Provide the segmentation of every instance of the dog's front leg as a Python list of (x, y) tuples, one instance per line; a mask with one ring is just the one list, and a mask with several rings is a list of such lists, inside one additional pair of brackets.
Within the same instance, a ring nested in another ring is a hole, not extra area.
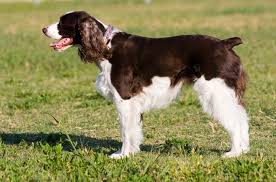
[(102, 72), (97, 76), (95, 84), (96, 86), (96, 91), (101, 95), (108, 100), (110, 100), (111, 102), (112, 98), (112, 94), (109, 88), (107, 80), (103, 72)]
[(134, 100), (130, 99), (128, 100), (124, 100), (120, 99), (117, 103), (115, 100), (115, 104), (119, 115), (120, 121), (120, 129), (122, 141), (122, 149), (114, 153), (109, 157), (114, 158), (120, 158), (125, 157), (140, 151), (140, 145), (142, 142), (143, 137), (142, 134), (142, 128), (141, 113), (139, 110), (139, 106), (135, 104)]

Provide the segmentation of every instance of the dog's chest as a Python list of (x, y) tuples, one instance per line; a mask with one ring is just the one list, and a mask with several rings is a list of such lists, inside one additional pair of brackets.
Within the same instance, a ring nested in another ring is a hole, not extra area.
[[(143, 87), (142, 92), (135, 96), (130, 99), (130, 102), (136, 105), (136, 107), (140, 107), (139, 108), (142, 113), (151, 109), (155, 109), (165, 107), (175, 99), (179, 94), (182, 86), (182, 82), (174, 86), (171, 86), (171, 81), (169, 77), (158, 77), (156, 76), (152, 78), (152, 84), (146, 87)], [(118, 102), (122, 102), (123, 100), (118, 93), (116, 89), (112, 84), (110, 75), (111, 71), (111, 64), (107, 60), (99, 62), (99, 66), (102, 72), (98, 76), (96, 82), (96, 90), (103, 96), (107, 99), (111, 100), (115, 103)]]

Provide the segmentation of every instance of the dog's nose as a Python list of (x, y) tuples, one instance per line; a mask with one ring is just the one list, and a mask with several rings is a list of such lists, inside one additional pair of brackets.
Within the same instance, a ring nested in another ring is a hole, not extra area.
[(43, 28), (42, 31), (45, 35), (47, 32), (47, 28)]

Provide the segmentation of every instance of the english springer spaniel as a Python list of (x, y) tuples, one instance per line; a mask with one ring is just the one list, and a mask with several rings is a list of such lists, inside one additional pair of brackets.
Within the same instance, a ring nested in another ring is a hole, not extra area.
[(83, 11), (77, 11), (68, 13), (60, 17), (60, 21), (42, 29), (43, 33), (50, 38), (58, 40), (50, 45), (55, 51), (63, 51), (72, 46), (78, 47), (80, 57), (84, 62), (95, 63), (101, 71), (96, 80), (96, 90), (104, 97), (112, 101), (115, 105), (119, 115), (120, 121), (120, 129), (122, 140), (122, 149), (112, 154), (111, 158), (120, 158), (137, 152), (141, 149), (139, 147), (142, 142), (142, 114), (148, 110), (164, 107), (170, 104), (178, 95), (184, 83), (193, 85), (194, 90), (197, 92), (199, 99), (204, 111), (210, 115), (224, 127), (231, 137), (231, 150), (225, 153), (223, 157), (235, 157), (241, 154), (249, 151), (249, 134), (248, 117), (242, 101), (246, 87), (246, 76), (242, 65), (239, 56), (233, 51), (233, 47), (242, 43), (241, 39), (237, 37), (230, 38), (222, 40), (214, 37), (203, 35), (185, 35), (162, 38), (151, 38), (139, 36), (127, 33), (105, 24)]

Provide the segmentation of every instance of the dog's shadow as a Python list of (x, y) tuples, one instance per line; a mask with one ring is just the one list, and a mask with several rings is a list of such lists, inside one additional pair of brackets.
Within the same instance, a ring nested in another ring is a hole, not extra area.
[[(58, 144), (62, 144), (63, 150), (68, 151), (72, 151), (76, 149), (87, 148), (91, 149), (96, 152), (102, 152), (106, 154), (109, 154), (120, 149), (122, 143), (116, 140), (109, 138), (100, 139), (98, 138), (93, 138), (82, 135), (69, 135), (61, 133), (0, 133), (0, 139), (4, 144), (11, 145), (17, 145), (21, 143), (24, 143), (28, 145), (37, 144), (49, 144), (50, 146), (54, 146)], [(170, 153), (171, 148), (173, 145), (165, 143), (166, 144), (146, 145), (141, 145), (141, 150), (146, 152), (165, 153)], [(221, 151), (214, 149), (208, 149), (207, 148), (208, 152), (199, 147), (200, 154), (209, 153), (216, 153), (220, 155)], [(184, 153), (190, 153), (192, 149), (189, 147), (183, 147)]]
[(63, 148), (63, 150), (68, 151), (73, 151), (71, 150), (87, 147), (85, 148), (90, 148), (95, 151), (99, 152), (103, 150), (101, 149), (108, 148), (115, 150), (120, 148), (121, 143), (116, 140), (115, 140), (108, 138), (103, 139), (93, 138), (82, 135), (75, 135), (69, 134), (69, 135), (61, 133), (0, 133), (0, 138), (2, 142), (3, 143), (9, 145), (17, 145), (21, 143), (23, 143), (28, 144), (28, 145), (41, 143), (42, 144), (49, 144), (50, 146), (54, 146), (58, 144), (62, 144)]
[[(110, 138), (98, 139), (100, 138), (93, 138), (82, 135), (73, 135), (71, 134), (69, 135), (61, 133), (0, 133), (0, 138), (2, 142), (3, 143), (9, 145), (17, 145), (21, 143), (24, 143), (28, 145), (39, 143), (44, 144), (49, 144), (50, 146), (54, 146), (58, 144), (62, 144), (63, 148), (63, 150), (67, 151), (71, 151), (75, 149), (84, 148), (84, 147), (89, 148), (95, 151), (95, 152), (99, 152), (110, 153), (106, 150), (110, 150), (110, 152), (113, 152), (120, 149), (122, 143), (118, 141)], [(141, 150), (148, 151), (153, 151), (158, 148), (157, 146), (149, 145), (143, 145)]]

